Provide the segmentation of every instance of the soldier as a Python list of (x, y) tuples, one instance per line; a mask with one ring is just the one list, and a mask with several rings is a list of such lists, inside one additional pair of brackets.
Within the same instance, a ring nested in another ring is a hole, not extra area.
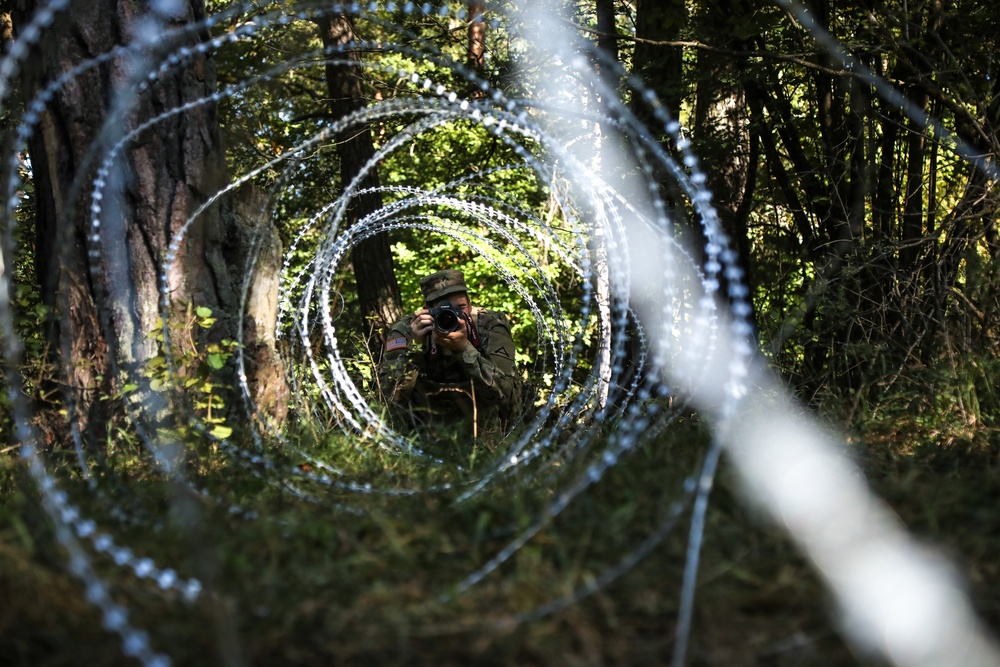
[(419, 281), (426, 307), (398, 321), (390, 330), (379, 371), (381, 386), (397, 414), (418, 431), (436, 439), (449, 432), (496, 440), (521, 412), (521, 383), (515, 368), (515, 352), (509, 325), (505, 314), (473, 306), (462, 271), (444, 269)]

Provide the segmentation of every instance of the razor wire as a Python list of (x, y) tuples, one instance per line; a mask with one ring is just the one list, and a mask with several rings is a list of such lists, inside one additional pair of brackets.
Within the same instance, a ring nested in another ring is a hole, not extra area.
[[(250, 72), (210, 94), (135, 121), (136, 101), (200, 56), (216, 53), (294, 23), (343, 14), (398, 36), (410, 35), (393, 17), (434, 16), (464, 25), (470, 18), (464, 7), (412, 3), (284, 4), (235, 3), (225, 12), (179, 27), (169, 22), (182, 4), (161, 0), (137, 24), (136, 43), (96, 55), (53, 81), (28, 103), (8, 149), (0, 304), (5, 370), (21, 451), (72, 571), (110, 630), (120, 634), (123, 652), (155, 667), (171, 661), (143, 629), (135, 628), (91, 563), (96, 553), (188, 602), (203, 594), (203, 582), (152, 561), (81, 513), (68, 497), (31, 428), (32, 412), (17, 374), (23, 351), (14, 323), (10, 270), (21, 155), (57, 92), (86, 71), (120, 59), (132, 67), (84, 164), (95, 165), (95, 177), (69, 184), (68, 211), (90, 195), (88, 247), (93, 281), (114, 257), (108, 239), (124, 223), (115, 203), (124, 178), (122, 154), (132, 142), (187, 111), (237, 98), (300, 69), (329, 65), (364, 69), (396, 78), (405, 95), (372, 104), (339, 118), (278, 156), (264, 160), (204, 199), (173, 237), (158, 273), (166, 364), (171, 360), (170, 285), (192, 229), (204, 212), (261, 174), (277, 172), (276, 189), (295, 187), (298, 170), (337, 135), (389, 119), (403, 124), (329, 201), (311, 213), (286, 251), (280, 271), (276, 336), (284, 342), (292, 409), (335, 425), (354, 441), (358, 455), (412, 456), (431, 470), (443, 462), (388, 423), (371, 392), (357, 386), (340, 340), (347, 336), (330, 305), (345, 299), (338, 286), (352, 248), (377, 234), (412, 232), (448, 238), (483, 260), (537, 323), (536, 358), (526, 372), (533, 379), (549, 378), (532, 413), (502, 443), (493, 459), (456, 482), (401, 485), (390, 473), (361, 481), (286, 436), (255, 406), (247, 382), (244, 333), (240, 328), (235, 362), (251, 443), (218, 437), (194, 424), (219, 457), (260, 477), (291, 497), (348, 515), (361, 509), (326, 497), (327, 490), (405, 502), (447, 492), (461, 505), (487, 493), (531, 493), (540, 479), (553, 491), (527, 526), (439, 597), (448, 601), (490, 576), (636, 449), (652, 444), (687, 407), (696, 408), (711, 420), (715, 436), (700, 468), (678, 490), (649, 535), (594, 580), (565, 597), (519, 613), (518, 622), (527, 622), (581, 600), (621, 576), (675, 530), (684, 511), (693, 513), (673, 664), (684, 665), (707, 504), (719, 456), (727, 450), (770, 513), (782, 515), (784, 492), (766, 479), (807, 449), (817, 461), (828, 454), (805, 447), (778, 452), (766, 448), (785, 425), (811, 444), (825, 440), (814, 425), (794, 417), (756, 358), (743, 270), (712, 206), (704, 171), (680, 123), (643, 84), (548, 13), (547, 3), (525, 3), (495, 10), (494, 29), (501, 25), (546, 64), (534, 96), (514, 97), (492, 86), (475, 71), (431, 47), (401, 40), (353, 41), (272, 64), (264, 71)], [(380, 163), (440, 129), (466, 123), (501, 143), (518, 160), (427, 187), (420, 183), (363, 186)], [(881, 638), (872, 629), (887, 621), (873, 612), (862, 630), (846, 625), (861, 644), (873, 644), (902, 665), (925, 665), (944, 645), (965, 642), (970, 664), (990, 664), (994, 648), (962, 604), (931, 584), (941, 602), (966, 623), (921, 652)], [(247, 521), (270, 519), (227, 490), (201, 488), (181, 473), (182, 446), (141, 425), (138, 435), (160, 474)], [(36, 42), (70, 3), (52, 1), (40, 8), (0, 61), (0, 108), (11, 106), (11, 86)], [(504, 172), (527, 174), (552, 203), (553, 219), (497, 191), (490, 178)], [(644, 125), (594, 73), (594, 61), (623, 79), (656, 127)], [(148, 415), (187, 408), (148, 391), (124, 402), (139, 425)], [(554, 261), (581, 285), (572, 313), (544, 268)], [(817, 561), (830, 562), (823, 542), (802, 517), (792, 534)], [(384, 198), (383, 206), (348, 225), (351, 201), (371, 194)], [(243, 271), (241, 314), (264, 239), (260, 235)], [(854, 604), (864, 596), (830, 582), (850, 617), (862, 618)], [(81, 434), (73, 434), (81, 474), (97, 492)], [(906, 538), (890, 530), (881, 557), (892, 564)], [(368, 50), (401, 56), (403, 65), (348, 56)], [(112, 319), (119, 294), (97, 299), (103, 323)], [(586, 323), (607, 318), (605, 338), (593, 346)], [(610, 356), (604, 378), (587, 369), (598, 364), (594, 353), (603, 346)], [(665, 172), (683, 202), (666, 202), (659, 180)], [(175, 39), (205, 33), (238, 17), (235, 27), (203, 40)], [(111, 357), (114, 373), (126, 383), (136, 369)], [(934, 573), (915, 564), (907, 573), (933, 583)], [(772, 468), (762, 472), (753, 457), (767, 451)], [(442, 81), (423, 63), (449, 72), (452, 82)], [(598, 128), (616, 139), (599, 150)], [(611, 298), (601, 304), (596, 289), (602, 280)], [(114, 349), (135, 349), (136, 340), (118, 340)], [(594, 423), (616, 425), (599, 438)], [(459, 95), (454, 80), (478, 93)], [(625, 347), (630, 340), (639, 344), (634, 359)], [(861, 605), (877, 609), (881, 601), (865, 598)], [(606, 402), (599, 399), (602, 382), (610, 388)]]

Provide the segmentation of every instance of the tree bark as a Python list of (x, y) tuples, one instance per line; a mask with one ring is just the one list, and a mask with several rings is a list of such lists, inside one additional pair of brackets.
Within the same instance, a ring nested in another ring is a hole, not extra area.
[[(594, 356), (594, 370), (598, 379), (597, 394), (597, 405), (602, 411), (608, 403), (612, 379), (612, 362), (611, 358), (612, 328), (611, 288), (606, 230), (603, 226), (595, 226), (591, 242), (594, 258), (594, 283), (595, 305), (598, 317), (596, 337), (597, 350)], [(613, 0), (597, 0), (595, 5), (598, 31), (597, 47), (606, 54), (608, 58), (617, 61), (618, 53)], [(610, 140), (599, 123), (594, 124), (594, 158), (591, 168), (599, 174), (604, 164), (605, 142)], [(617, 81), (614, 71), (609, 67), (602, 67), (598, 64), (597, 75), (613, 96), (617, 94)], [(607, 220), (606, 212), (601, 211), (596, 219)], [(603, 92), (598, 95), (598, 105), (603, 101), (599, 99)]]
[(484, 20), (485, 4), (482, 0), (468, 0), (470, 19), (468, 31), (468, 37), (467, 60), (470, 67), (477, 72), (482, 72), (485, 65), (486, 41), (486, 24)]
[[(925, 240), (923, 227), (924, 219), (924, 172), (926, 140), (923, 129), (911, 120), (907, 127), (907, 149), (906, 182), (903, 207), (902, 234), (902, 245), (899, 261), (900, 268), (906, 275), (920, 271), (918, 264), (921, 254), (921, 244)], [(923, 96), (914, 102), (924, 110), (927, 105), (927, 96)]]
[[(683, 75), (683, 52), (680, 47), (655, 45), (650, 42), (659, 41), (673, 41), (678, 39), (687, 21), (688, 10), (683, 0), (636, 0), (636, 36), (638, 40), (633, 55), (633, 72), (655, 91), (674, 117), (680, 113), (681, 103), (687, 92), (687, 80)], [(634, 102), (633, 109), (644, 122), (650, 119), (640, 103)]]
[[(371, 351), (381, 350), (383, 335), (401, 315), (401, 295), (394, 271), (394, 265), (388, 233), (382, 232), (360, 242), (352, 248), (351, 257), (357, 284), (359, 303), (363, 317), (374, 324), (367, 336)], [(333, 120), (337, 120), (365, 106), (360, 75), (360, 58), (356, 52), (336, 52), (337, 48), (349, 43), (355, 39), (354, 27), (349, 17), (341, 14), (318, 19), (319, 28), (324, 46), (334, 60), (349, 59), (358, 65), (327, 62), (325, 71)], [(340, 176), (343, 189), (360, 174), (374, 155), (370, 126), (361, 122), (338, 133), (336, 139), (340, 163)], [(382, 207), (382, 198), (378, 191), (352, 197), (348, 210), (346, 223), (349, 227), (366, 215)], [(364, 173), (358, 188), (374, 189), (379, 187), (379, 177), (376, 168), (370, 167)]]
[[(129, 140), (112, 164), (101, 199), (94, 198), (97, 167), (126, 132), (159, 114), (210, 95), (216, 89), (212, 58), (196, 52), (187, 63), (158, 76), (143, 93), (129, 89), (138, 59), (120, 56), (83, 71), (60, 88), (39, 116), (37, 129), (28, 140), (37, 202), (37, 269), (43, 298), (55, 311), (50, 335), (73, 411), (72, 424), (102, 442), (103, 403), (96, 398), (113, 393), (116, 382), (135, 381), (144, 363), (158, 351), (150, 335), (159, 317), (161, 273), (171, 299), (211, 308), (218, 321), (211, 334), (217, 338), (234, 338), (237, 292), (225, 253), (226, 233), (219, 205), (208, 208), (189, 225), (172, 268), (165, 272), (164, 260), (171, 252), (169, 246), (197, 208), (228, 181), (215, 105), (203, 104), (166, 118)], [(50, 29), (51, 35), (38, 43), (22, 74), (26, 100), (63, 73), (93, 57), (129, 43), (146, 6), (118, 0), (76, 0)], [(204, 6), (200, 0), (189, 0), (174, 27), (205, 17)], [(36, 7), (35, 0), (21, 0), (14, 14), (15, 29), (29, 21)], [(91, 209), (96, 203), (101, 207), (100, 228), (92, 226)], [(190, 43), (205, 36), (188, 35)]]
[(226, 201), (224, 208), (226, 218), (228, 255), (244, 259), (250, 257), (254, 262), (252, 269), (242, 275), (247, 282), (242, 324), (243, 342), (243, 357), (249, 394), (257, 411), (251, 418), (258, 420), (271, 421), (271, 425), (281, 425), (287, 416), (290, 391), (287, 381), (285, 366), (277, 350), (275, 325), (277, 321), (281, 271), (283, 260), (282, 245), (277, 229), (267, 212), (272, 208), (264, 192), (246, 183)]
[[(752, 202), (759, 152), (750, 139), (746, 96), (743, 83), (745, 64), (741, 59), (703, 49), (697, 55), (697, 88), (692, 135), (697, 137), (696, 150), (703, 162), (712, 167), (706, 170), (707, 184), (724, 229), (736, 248), (741, 266), (745, 272), (745, 283), (752, 293), (748, 220)], [(730, 34), (729, 22), (732, 16), (744, 10), (740, 0), (728, 0), (711, 5), (700, 19), (704, 35), (719, 42), (715, 46), (726, 49), (744, 50), (745, 45), (741, 39)], [(728, 289), (728, 280), (722, 275), (723, 290)]]

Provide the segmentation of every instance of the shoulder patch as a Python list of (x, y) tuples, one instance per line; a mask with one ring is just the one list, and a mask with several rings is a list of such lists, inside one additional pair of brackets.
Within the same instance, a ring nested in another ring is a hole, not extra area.
[(490, 353), (493, 354), (504, 357), (508, 359), (513, 359), (513, 357), (504, 345), (502, 345)]
[(386, 351), (391, 351), (401, 349), (405, 349), (407, 346), (407, 339), (404, 337), (397, 337), (387, 341), (386, 346)]

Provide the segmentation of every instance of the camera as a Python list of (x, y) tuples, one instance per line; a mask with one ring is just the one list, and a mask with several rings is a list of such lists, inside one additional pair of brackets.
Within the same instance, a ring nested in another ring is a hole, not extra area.
[(447, 334), (458, 330), (461, 326), (460, 322), (465, 319), (465, 313), (460, 309), (455, 306), (449, 301), (446, 300), (433, 307), (428, 311), (433, 319), (435, 329), (442, 334)]

